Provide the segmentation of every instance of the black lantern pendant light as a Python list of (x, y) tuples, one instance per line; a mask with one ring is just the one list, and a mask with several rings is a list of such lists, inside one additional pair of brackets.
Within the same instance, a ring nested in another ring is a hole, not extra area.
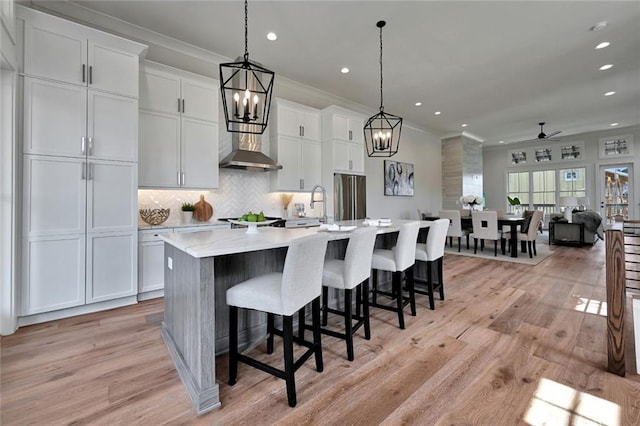
[(227, 131), (241, 133), (262, 134), (267, 127), (275, 74), (257, 63), (249, 60), (248, 47), (248, 2), (245, 0), (245, 52), (243, 58), (238, 58), (236, 62), (219, 64), (222, 101)]
[(373, 116), (369, 118), (364, 127), (364, 136), (367, 149), (367, 153), (369, 157), (390, 157), (396, 154), (398, 150), (402, 124), (403, 119), (395, 115), (384, 112), (383, 101), (382, 43), (382, 28), (386, 25), (386, 21), (378, 21), (376, 25), (380, 30), (380, 105), (379, 112)]

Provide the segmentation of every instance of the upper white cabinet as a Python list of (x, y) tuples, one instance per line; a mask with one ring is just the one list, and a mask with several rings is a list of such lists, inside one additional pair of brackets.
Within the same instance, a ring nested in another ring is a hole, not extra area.
[(218, 81), (147, 61), (141, 69), (140, 80), (139, 182), (139, 187), (160, 188), (179, 188), (210, 189), (218, 187)]
[(18, 16), (25, 20), (24, 59), (24, 74), (28, 76), (39, 77), (138, 98), (138, 67), (140, 54), (145, 50), (146, 46), (55, 17), (26, 8), (18, 8)]
[(316, 185), (321, 183), (322, 146), (320, 142), (321, 120), (320, 111), (309, 107), (280, 99), (276, 99), (272, 105), (270, 126), (271, 130), (270, 146), (272, 155), (284, 168), (272, 174), (272, 190), (277, 191), (309, 191)]
[(364, 174), (364, 140), (363, 133), (364, 117), (358, 114), (348, 110), (334, 106), (322, 110), (323, 167), (331, 167), (331, 172), (339, 173)]

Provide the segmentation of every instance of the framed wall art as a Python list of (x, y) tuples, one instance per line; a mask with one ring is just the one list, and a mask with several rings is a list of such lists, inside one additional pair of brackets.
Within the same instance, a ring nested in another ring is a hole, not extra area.
[(414, 196), (414, 165), (412, 164), (388, 160), (384, 160), (384, 180), (385, 195), (390, 196)]

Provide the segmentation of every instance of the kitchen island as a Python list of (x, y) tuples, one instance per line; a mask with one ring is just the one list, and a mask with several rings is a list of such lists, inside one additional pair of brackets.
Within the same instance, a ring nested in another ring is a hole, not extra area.
[[(161, 237), (165, 242), (165, 267), (164, 320), (162, 324), (161, 333), (178, 372), (198, 413), (202, 414), (220, 406), (219, 393), (215, 370), (215, 355), (228, 351), (228, 309), (226, 303), (225, 292), (229, 287), (255, 276), (274, 271), (282, 271), (288, 246), (293, 240), (322, 231), (317, 228), (297, 228), (293, 229), (264, 227), (254, 234), (247, 234), (245, 229), (220, 229), (189, 233), (171, 233)], [(262, 312), (247, 311), (239, 319), (239, 345), (247, 345), (265, 336), (266, 319)], [(343, 256), (350, 232), (328, 232), (330, 241), (327, 250), (327, 258)], [(388, 239), (397, 235), (398, 225), (408, 221), (396, 220), (391, 226), (378, 228), (379, 240), (376, 245), (388, 245)], [(345, 221), (338, 224), (348, 226), (363, 226), (361, 221)], [(431, 222), (421, 221), (421, 228), (428, 228)]]

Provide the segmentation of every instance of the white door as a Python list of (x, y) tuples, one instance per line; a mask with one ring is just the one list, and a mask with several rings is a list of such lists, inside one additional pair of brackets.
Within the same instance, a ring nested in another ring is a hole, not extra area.
[(88, 134), (88, 154), (90, 158), (135, 162), (138, 158), (138, 149), (137, 145), (138, 135), (138, 101), (131, 98), (88, 90)]
[(25, 35), (25, 44), (24, 71), (26, 75), (37, 76), (74, 84), (86, 85), (88, 69), (87, 64), (87, 41), (85, 36), (74, 26), (61, 23), (54, 25), (47, 19), (40, 20), (35, 18), (26, 22)]
[(364, 140), (363, 132), (363, 128), (364, 124), (362, 119), (356, 118), (349, 118), (349, 140), (355, 143), (363, 144)]
[(302, 123), (302, 137), (307, 140), (316, 141), (320, 141), (321, 124), (320, 113), (304, 111), (301, 113)]
[(296, 137), (301, 136), (302, 132), (301, 128), (302, 124), (299, 111), (295, 109), (282, 105), (278, 105), (277, 127), (278, 125), (277, 133), (281, 135)]
[(164, 242), (148, 242), (139, 244), (139, 268), (138, 285), (140, 293), (164, 289)]
[(182, 78), (182, 99), (184, 99), (182, 106), (182, 110), (183, 116), (207, 121), (218, 122), (218, 109), (219, 91), (217, 86), (199, 81), (194, 79)]
[(350, 166), (350, 148), (349, 143), (341, 140), (333, 140), (333, 167), (334, 171), (343, 172), (350, 172), (349, 164)]
[(139, 115), (139, 187), (175, 188), (180, 186), (180, 116), (146, 111), (140, 110)]
[(24, 224), (25, 235), (30, 237), (37, 236), (85, 233), (86, 167), (86, 161), (80, 159), (57, 157), (25, 155), (24, 160)]
[(344, 141), (348, 140), (349, 130), (349, 121), (347, 117), (339, 114), (333, 114), (333, 138), (338, 140)]
[(298, 191), (302, 189), (301, 162), (301, 142), (299, 138), (293, 138), (279, 135), (277, 140), (278, 146), (278, 156), (277, 161), (284, 167), (277, 171), (277, 190), (285, 190)]
[(350, 143), (349, 146), (350, 151), (351, 169), (351, 173), (357, 173), (364, 174), (364, 145), (361, 143)]
[(321, 144), (319, 143), (306, 141), (302, 143), (302, 177), (304, 185), (302, 189), (309, 191), (316, 185), (321, 184)]
[(90, 161), (87, 185), (87, 233), (119, 231), (130, 231), (137, 229), (137, 166), (132, 163), (121, 163), (105, 161)]
[(24, 153), (85, 157), (86, 147), (86, 102), (87, 90), (82, 87), (30, 78), (24, 78)]
[(147, 65), (140, 74), (139, 88), (140, 94), (140, 108), (170, 114), (179, 114), (181, 109), (179, 105), (181, 94), (181, 78), (175, 75), (157, 70)]
[(137, 290), (137, 230), (128, 232), (97, 234), (87, 234), (87, 270), (86, 299), (87, 303), (97, 302), (135, 295)]
[(138, 98), (139, 62), (139, 55), (129, 53), (92, 41), (88, 41), (88, 62), (89, 66), (88, 83), (91, 88), (112, 92), (131, 97)]
[(599, 180), (600, 192), (600, 198), (599, 203), (600, 209), (600, 213), (606, 224), (611, 224), (615, 222), (620, 222), (635, 217), (633, 209), (634, 203), (633, 198), (633, 194), (635, 190), (633, 186), (633, 164), (629, 163), (623, 164), (605, 165), (600, 166)]
[(218, 187), (218, 125), (214, 123), (195, 120), (187, 118), (182, 118), (182, 165), (181, 169), (183, 174), (182, 183), (182, 187), (191, 188), (213, 189)]
[(85, 233), (80, 234), (53, 236), (25, 239), (23, 254), (23, 265), (22, 310), (21, 315), (28, 315), (60, 309), (83, 305), (85, 301)]

